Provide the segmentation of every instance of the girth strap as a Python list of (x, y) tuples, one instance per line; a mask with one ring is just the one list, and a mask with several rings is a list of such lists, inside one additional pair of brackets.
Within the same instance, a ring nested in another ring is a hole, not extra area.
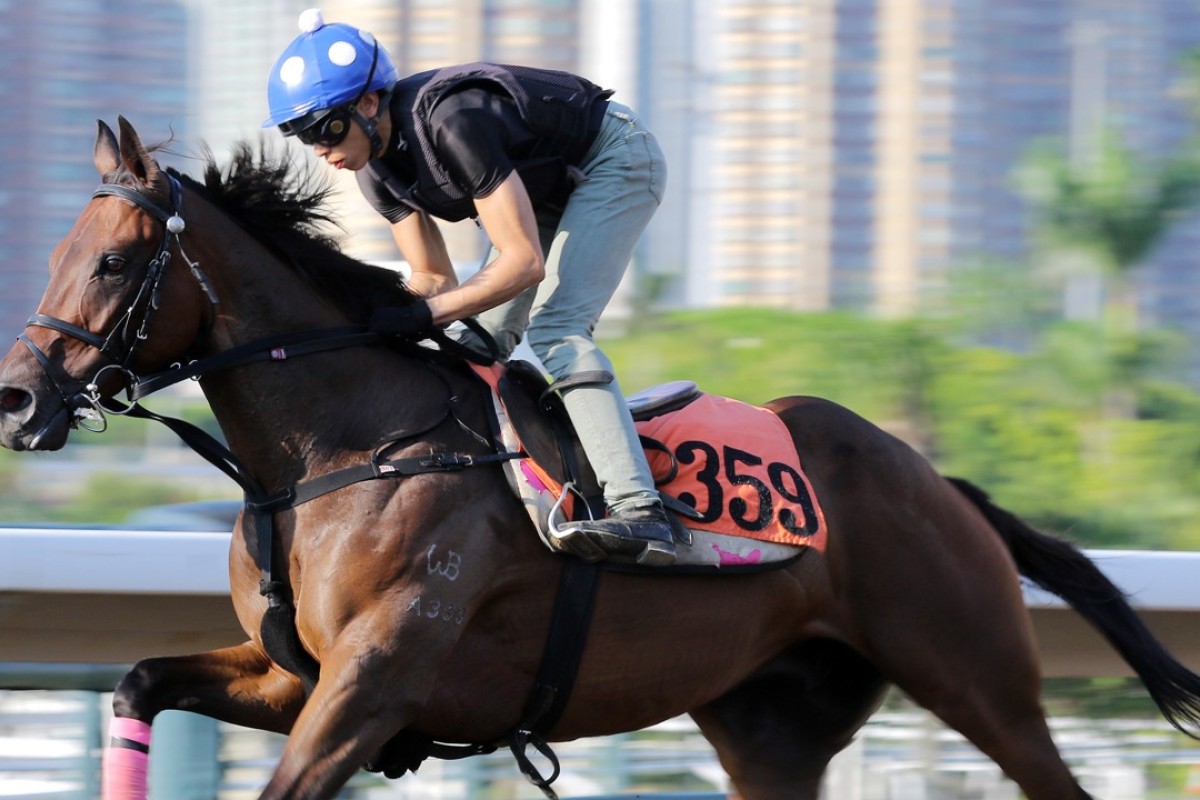
[[(588, 638), (601, 565), (567, 557), (564, 562), (556, 596), (553, 615), (539, 671), (519, 724), (509, 735), (509, 745), (521, 772), (551, 800), (557, 796), (550, 786), (558, 776), (560, 769), (558, 760), (545, 739), (565, 709), (581, 665), (583, 650)], [(527, 745), (532, 745), (553, 765), (550, 776), (544, 777), (525, 753)]]
[[(553, 614), (535, 684), (526, 702), (520, 723), (509, 735), (509, 746), (522, 774), (550, 800), (558, 800), (551, 786), (560, 773), (559, 761), (546, 739), (566, 708), (578, 674), (591, 623), (602, 564), (567, 557), (564, 562), (555, 600)], [(575, 507), (575, 518), (595, 517), (603, 514), (604, 502), (600, 486), (582, 479), (585, 474), (575, 455), (575, 435), (562, 404), (561, 394), (579, 386), (610, 383), (614, 378), (610, 372), (599, 370), (572, 375), (549, 386), (537, 400), (548, 421), (558, 444), (567, 483), (575, 486), (584, 500)], [(525, 751), (531, 745), (552, 764), (550, 776), (543, 776)]]

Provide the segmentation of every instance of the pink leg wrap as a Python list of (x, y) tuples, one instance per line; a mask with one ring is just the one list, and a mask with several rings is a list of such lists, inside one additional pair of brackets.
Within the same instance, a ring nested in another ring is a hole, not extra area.
[(110, 727), (110, 740), (104, 752), (103, 763), (102, 800), (147, 800), (147, 778), (148, 756), (151, 734), (151, 726), (143, 722), (127, 718), (113, 718)]

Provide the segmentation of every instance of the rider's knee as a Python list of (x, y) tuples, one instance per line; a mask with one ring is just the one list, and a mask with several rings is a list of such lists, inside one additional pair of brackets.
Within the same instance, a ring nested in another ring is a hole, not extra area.
[(590, 334), (574, 334), (563, 336), (531, 327), (527, 337), (530, 346), (549, 373), (558, 379), (582, 372), (597, 371), (613, 371), (611, 363), (595, 343)]

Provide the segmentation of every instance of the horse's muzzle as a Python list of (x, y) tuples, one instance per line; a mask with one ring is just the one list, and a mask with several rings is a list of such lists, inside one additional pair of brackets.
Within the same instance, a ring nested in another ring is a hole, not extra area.
[(29, 383), (17, 380), (5, 380), (4, 370), (0, 368), (0, 445), (11, 450), (56, 450), (65, 446), (75, 415), (74, 409), (67, 404), (53, 387), (42, 386), (40, 381)]

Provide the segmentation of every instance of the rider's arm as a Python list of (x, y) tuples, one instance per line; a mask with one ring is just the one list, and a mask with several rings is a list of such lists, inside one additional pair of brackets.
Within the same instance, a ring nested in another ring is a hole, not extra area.
[(391, 226), (394, 241), (413, 271), (406, 284), (412, 291), (424, 297), (430, 297), (456, 287), (458, 283), (440, 230), (434, 220), (427, 214), (414, 212), (409, 214)]
[(499, 255), (460, 286), (428, 299), (435, 324), (443, 324), (477, 314), (501, 304), (540, 282), (544, 276), (544, 264), (534, 212), (523, 182), (516, 171), (512, 171), (492, 192), (473, 201), (479, 220)]

